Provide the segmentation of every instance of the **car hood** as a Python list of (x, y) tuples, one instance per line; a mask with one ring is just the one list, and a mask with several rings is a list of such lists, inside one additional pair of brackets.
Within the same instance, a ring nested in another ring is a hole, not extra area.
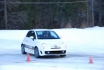
[(50, 39), (52, 40), (48, 39), (50, 40), (38, 40), (38, 42), (43, 43), (50, 44), (48, 45), (55, 44), (62, 44), (64, 42), (60, 39)]

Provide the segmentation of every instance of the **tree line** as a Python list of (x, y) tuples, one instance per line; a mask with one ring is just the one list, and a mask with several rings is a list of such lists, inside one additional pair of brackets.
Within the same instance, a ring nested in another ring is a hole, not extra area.
[[(74, 28), (82, 28), (89, 27), (93, 26), (92, 23), (92, 18), (93, 16), (94, 18), (94, 26), (100, 26), (104, 26), (104, 8), (104, 1), (102, 0), (93, 0), (93, 5), (95, 6), (92, 6), (92, 0), (1, 0), (0, 3), (0, 29), (25, 29), (42, 28), (63, 28), (67, 27)], [(7, 14), (7, 19), (5, 19), (5, 6), (6, 4), (6, 9), (7, 11), (6, 16)], [(5, 20), (7, 20), (7, 23), (5, 23)], [(94, 13), (94, 14), (92, 17), (92, 13)], [(93, 7), (93, 11), (92, 9)]]

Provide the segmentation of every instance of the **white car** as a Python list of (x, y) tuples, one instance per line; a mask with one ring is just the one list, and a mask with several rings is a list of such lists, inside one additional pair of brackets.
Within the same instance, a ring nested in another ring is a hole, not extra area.
[(66, 55), (66, 46), (64, 42), (62, 40), (57, 34), (56, 32), (50, 29), (33, 29), (29, 30), (21, 45), (21, 50), (22, 54), (30, 53), (31, 54), (35, 54), (33, 55), (37, 58), (41, 56), (50, 55), (60, 55), (60, 57), (65, 57)]

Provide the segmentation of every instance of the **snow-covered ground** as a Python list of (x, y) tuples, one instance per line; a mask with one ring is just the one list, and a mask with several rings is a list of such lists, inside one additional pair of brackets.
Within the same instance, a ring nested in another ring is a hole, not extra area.
[[(104, 27), (95, 27), (91, 28), (87, 28), (83, 29), (72, 28), (54, 29), (62, 38), (65, 42), (67, 46), (67, 49), (68, 53), (66, 57), (62, 58), (54, 56), (55, 57), (44, 57), (37, 59), (32, 55), (30, 55), (31, 57), (31, 62), (28, 62), (26, 61), (27, 57), (26, 55), (22, 55), (20, 51), (20, 45), (23, 39), (28, 31), (29, 30), (0, 30), (0, 70), (33, 70), (66, 70), (104, 70)], [(89, 57), (92, 56), (93, 63), (91, 65), (89, 62)]]

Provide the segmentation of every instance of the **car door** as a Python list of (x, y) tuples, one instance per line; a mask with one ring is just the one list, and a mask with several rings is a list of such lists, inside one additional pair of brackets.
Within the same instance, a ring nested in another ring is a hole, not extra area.
[(33, 31), (29, 31), (26, 38), (26, 45), (25, 43), (26, 47), (26, 49), (25, 47), (26, 52), (30, 53), (34, 53), (34, 44), (35, 44), (34, 40), (36, 39), (35, 32)]

